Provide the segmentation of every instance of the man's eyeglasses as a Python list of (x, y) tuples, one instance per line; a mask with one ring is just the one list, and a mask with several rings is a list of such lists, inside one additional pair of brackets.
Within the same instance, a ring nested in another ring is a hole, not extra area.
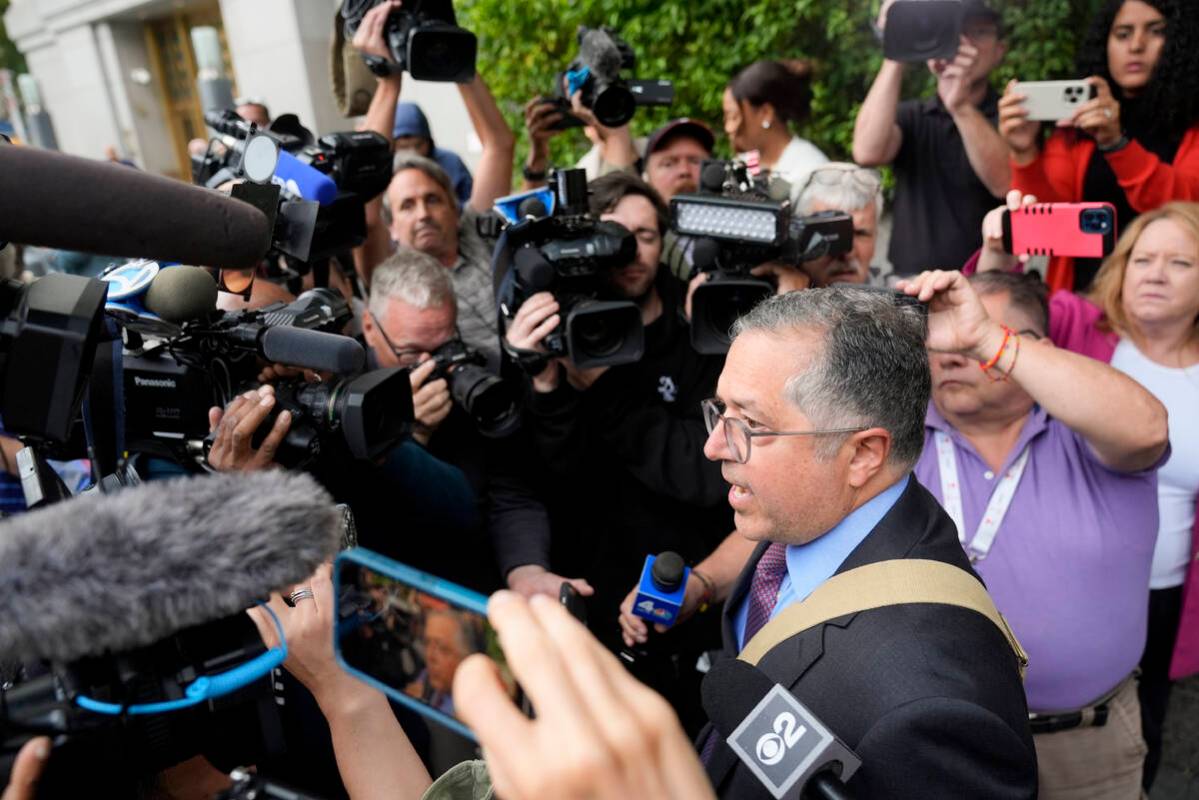
[(407, 366), (413, 364), (424, 351), (419, 348), (399, 348), (395, 346), (388, 336), (382, 324), (374, 313), (368, 309), (368, 313), (373, 321), (375, 326), (386, 345), (391, 351), (401, 366)]
[(864, 431), (866, 427), (861, 427), (800, 431), (751, 431), (745, 420), (723, 416), (727, 406), (721, 401), (713, 398), (701, 402), (706, 429), (710, 435), (719, 425), (723, 426), (723, 432), (727, 446), (735, 462), (745, 464), (750, 456), (752, 439), (759, 437), (782, 436), (803, 436), (849, 434)]

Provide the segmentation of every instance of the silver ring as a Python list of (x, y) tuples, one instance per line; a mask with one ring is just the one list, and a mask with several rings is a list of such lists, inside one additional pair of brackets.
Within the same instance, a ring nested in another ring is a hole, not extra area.
[(302, 587), (292, 592), (289, 597), (293, 606), (298, 604), (299, 601), (303, 599), (314, 599), (314, 592), (309, 587)]
[(1103, 112), (1106, 118), (1110, 120), (1113, 116), (1113, 111), (1109, 108), (1103, 108)]

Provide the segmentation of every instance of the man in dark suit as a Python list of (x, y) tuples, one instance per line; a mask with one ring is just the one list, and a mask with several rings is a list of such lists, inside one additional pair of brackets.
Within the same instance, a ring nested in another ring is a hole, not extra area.
[[(734, 657), (766, 622), (835, 575), (866, 564), (895, 559), (925, 559), (946, 563), (974, 575), (949, 517), (910, 473), (922, 449), (930, 382), (922, 310), (890, 293), (842, 287), (774, 296), (738, 322), (716, 397), (704, 409), (711, 434), (704, 452), (722, 463), (739, 535), (759, 543), (728, 597), (723, 619), (724, 657)], [(998, 628), (983, 615), (954, 605), (893, 605), (840, 617), (790, 637), (767, 652), (757, 667), (801, 701), (863, 760), (847, 787), (862, 798), (1035, 798), (1036, 764), (1016, 655)], [(739, 719), (709, 725), (698, 739), (707, 771), (721, 798), (770, 797), (763, 784), (725, 743)], [(705, 686), (705, 693), (734, 708), (752, 709), (759, 697), (741, 697), (745, 686)]]

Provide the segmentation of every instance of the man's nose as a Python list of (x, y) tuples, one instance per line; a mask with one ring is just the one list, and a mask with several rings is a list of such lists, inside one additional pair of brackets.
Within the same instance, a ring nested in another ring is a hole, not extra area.
[(723, 424), (719, 422), (709, 434), (704, 444), (703, 451), (706, 458), (713, 461), (731, 460), (731, 456), (728, 451), (728, 447)]

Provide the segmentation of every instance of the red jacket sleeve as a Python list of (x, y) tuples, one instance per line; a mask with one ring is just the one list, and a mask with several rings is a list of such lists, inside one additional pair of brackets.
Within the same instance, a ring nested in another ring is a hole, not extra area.
[(1166, 164), (1156, 155), (1148, 151), (1135, 139), (1121, 150), (1105, 155), (1134, 210), (1141, 213), (1154, 209), (1173, 200), (1199, 201), (1199, 126), (1194, 126), (1186, 133), (1171, 164)]
[(1033, 194), (1039, 202), (1077, 202), (1080, 189), (1077, 178), (1080, 162), (1084, 164), (1089, 154), (1089, 148), (1074, 136), (1064, 131), (1057, 131), (1048, 140), (1036, 160), (1025, 166), (1020, 166), (1012, 162), (1012, 187), (1026, 194)]

